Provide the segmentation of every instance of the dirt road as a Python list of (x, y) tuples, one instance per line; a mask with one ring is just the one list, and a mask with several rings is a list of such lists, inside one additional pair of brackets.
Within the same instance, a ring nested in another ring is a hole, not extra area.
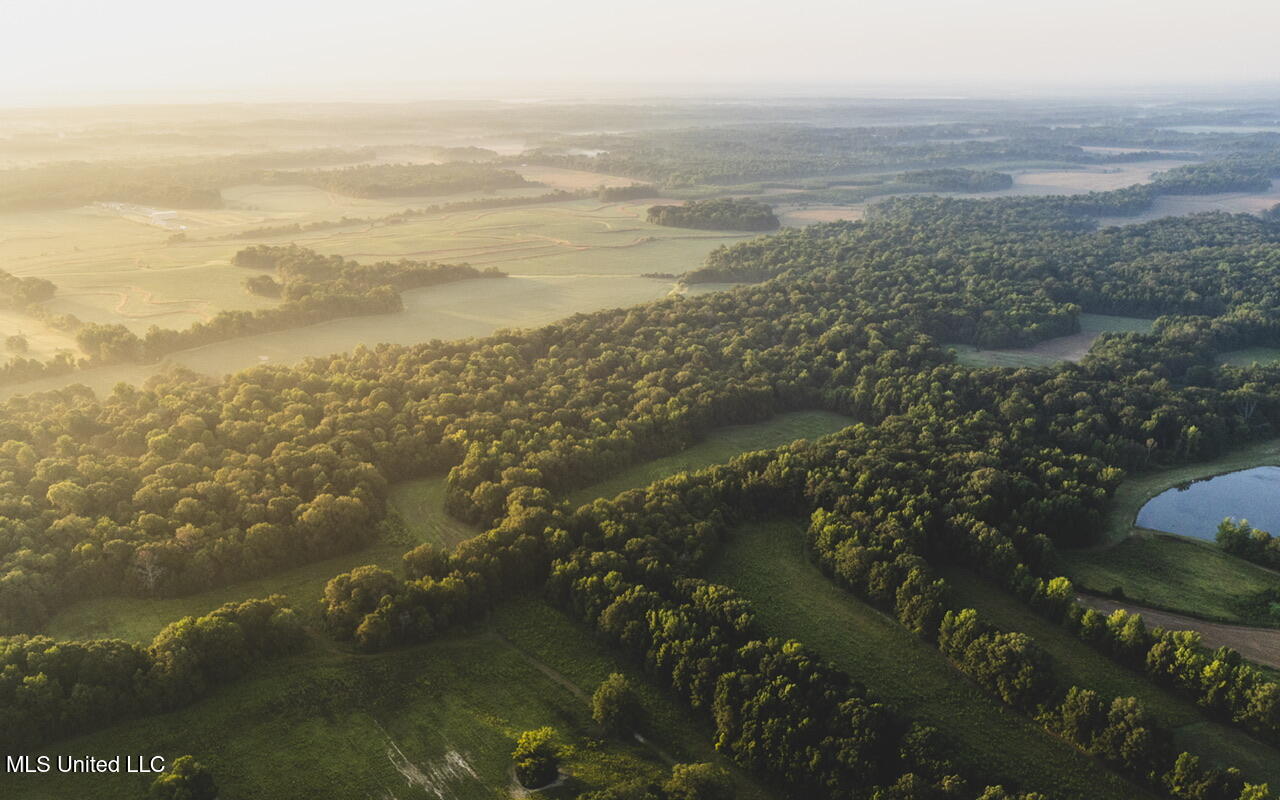
[(1141, 614), (1148, 627), (1161, 627), (1171, 630), (1191, 630), (1199, 632), (1205, 645), (1213, 649), (1225, 645), (1239, 652), (1246, 658), (1256, 663), (1280, 669), (1280, 630), (1215, 623), (1173, 613), (1152, 609), (1128, 602), (1088, 595), (1082, 595), (1077, 598), (1083, 604), (1106, 613), (1122, 608), (1129, 611)]

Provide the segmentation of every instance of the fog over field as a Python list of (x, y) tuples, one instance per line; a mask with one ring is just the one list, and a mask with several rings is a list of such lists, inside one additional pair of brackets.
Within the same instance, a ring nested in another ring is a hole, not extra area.
[(1139, 2), (689, 2), (275, 3), (52, 0), (5, 7), (0, 89), (0, 798), (7, 800), (513, 800), (1274, 800), (1280, 796), (1280, 530), (1280, 261), (1280, 10), (1259, 0)]

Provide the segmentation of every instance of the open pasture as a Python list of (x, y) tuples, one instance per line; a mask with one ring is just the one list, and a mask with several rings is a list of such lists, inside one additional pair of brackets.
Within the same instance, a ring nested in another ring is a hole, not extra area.
[[(396, 541), (379, 541), (366, 548), (310, 564), (305, 564), (261, 578), (175, 598), (104, 597), (81, 601), (59, 612), (47, 625), (44, 632), (59, 639), (119, 638), (146, 643), (166, 624), (186, 615), (202, 615), (225, 603), (278, 593), (287, 595), (308, 616), (330, 578), (364, 564), (375, 564), (400, 574), (403, 553), (420, 543), (431, 543), (446, 549), (481, 531), (444, 513), (444, 474), (393, 484), (388, 505), (404, 524)], [(755, 425), (732, 426), (711, 432), (705, 439), (677, 454), (636, 465), (620, 474), (571, 494), (573, 504), (585, 504), (598, 497), (611, 497), (629, 488), (637, 488), (685, 470), (692, 470), (724, 462), (746, 451), (776, 447), (801, 438), (815, 438), (850, 425), (851, 419), (827, 412), (811, 411), (782, 414)]]
[(1105, 594), (1119, 588), (1126, 599), (1193, 616), (1232, 623), (1249, 621), (1241, 613), (1251, 596), (1280, 586), (1280, 575), (1226, 553), (1211, 543), (1144, 531), (1110, 547), (1084, 550), (1063, 550), (1058, 554), (1063, 569), (1078, 587)]
[(1280, 348), (1270, 347), (1252, 347), (1223, 353), (1219, 357), (1219, 363), (1234, 366), (1247, 367), (1256, 364), (1262, 365), (1271, 364), (1280, 361)]
[[(1101, 166), (1086, 166), (1075, 169), (1027, 167), (1003, 169), (1001, 165), (974, 165), (975, 168), (989, 168), (1007, 172), (1012, 175), (1014, 183), (1010, 188), (980, 193), (945, 193), (953, 196), (979, 199), (1008, 196), (1068, 195), (1117, 189), (1149, 181), (1154, 173), (1191, 163), (1183, 160), (1168, 159)], [(824, 222), (862, 219), (868, 206), (893, 195), (887, 194), (877, 196), (862, 202), (846, 204), (787, 204), (785, 192), (776, 196), (775, 212), (784, 226), (797, 227)], [(898, 173), (887, 173), (881, 177), (891, 179)]]
[(389, 507), (403, 523), (406, 536), (412, 544), (429, 543), (448, 550), (462, 541), (478, 534), (479, 530), (448, 515), (444, 510), (446, 482), (444, 476), (434, 476), (427, 478), (400, 482), (392, 485), (389, 498)]
[(639, 182), (631, 178), (609, 175), (601, 173), (538, 165), (522, 165), (514, 169), (528, 180), (541, 183), (551, 188), (569, 191), (590, 190), (603, 186), (612, 187), (633, 185)]
[(1151, 498), (1167, 489), (1202, 478), (1252, 467), (1280, 464), (1280, 440), (1273, 439), (1242, 446), (1214, 460), (1137, 474), (1126, 478), (1117, 489), (1098, 535), (1099, 547), (1058, 552), (1064, 571), (1080, 587), (1104, 594), (1121, 588), (1125, 599), (1193, 616), (1231, 623), (1249, 621), (1242, 615), (1249, 597), (1280, 585), (1280, 575), (1226, 553), (1212, 543), (1140, 529), (1134, 526), (1139, 509)]
[[(643, 218), (647, 203), (632, 201), (614, 204), (574, 201), (497, 209), (440, 213), (394, 225), (361, 224), (291, 236), (228, 241), (192, 234), (187, 241), (167, 244), (168, 232), (116, 218), (64, 213), (45, 215), (7, 215), (0, 219), (0, 258), (16, 248), (8, 266), (17, 275), (46, 277), (60, 287), (49, 308), (90, 322), (123, 324), (141, 335), (152, 325), (181, 329), (225, 309), (269, 308), (274, 301), (246, 293), (241, 281), (252, 272), (230, 265), (233, 254), (250, 243), (282, 244), (291, 241), (324, 252), (370, 261), (404, 258), (497, 267), (513, 276), (504, 281), (471, 281), (404, 292), (405, 313), (335, 320), (314, 326), (234, 340), (173, 354), (169, 362), (216, 376), (263, 363), (295, 363), (301, 359), (383, 342), (409, 343), (487, 335), (498, 329), (543, 325), (576, 313), (630, 305), (663, 297), (673, 289), (672, 283), (639, 276), (648, 272), (681, 273), (699, 265), (710, 249), (743, 237), (650, 226)], [(158, 365), (116, 365), (3, 388), (3, 395), (45, 390), (79, 382), (104, 392), (120, 381), (135, 383), (160, 370)], [(48, 218), (47, 238), (37, 237), (34, 228), (5, 237), (6, 224), (18, 226), (17, 216)], [(58, 347), (56, 332), (32, 319), (23, 330)], [(89, 219), (90, 238), (78, 239), (74, 233), (79, 218)], [(369, 214), (343, 205), (327, 215)], [(290, 195), (289, 187), (270, 187), (280, 199)]]
[(1170, 216), (1178, 216), (1208, 212), (1245, 213), (1261, 213), (1280, 203), (1280, 181), (1273, 181), (1270, 190), (1263, 192), (1239, 192), (1197, 195), (1166, 195), (1157, 197), (1151, 208), (1141, 214), (1128, 217), (1108, 217), (1099, 219), (1099, 226), (1132, 224)]
[[(81, 755), (85, 753), (193, 754), (212, 769), (225, 797), (283, 798), (308, 797), (396, 797), (402, 800), (485, 800), (508, 796), (510, 754), (519, 731), (552, 725), (568, 750), (563, 765), (573, 789), (598, 788), (609, 776), (630, 775), (660, 780), (670, 767), (666, 760), (723, 762), (710, 745), (710, 734), (640, 671), (620, 662), (573, 621), (537, 600), (502, 606), (485, 627), (425, 645), (369, 656), (351, 654), (317, 640), (308, 652), (259, 666), (247, 677), (178, 712), (121, 724), (44, 749), (42, 754)], [(105, 799), (142, 797), (150, 779), (136, 775), (0, 775), (0, 794), (7, 798), (92, 797)], [(652, 745), (602, 737), (591, 718), (589, 698), (599, 681), (615, 670), (626, 673), (639, 692)], [(735, 771), (736, 797), (757, 800), (770, 796), (761, 787)], [(555, 791), (538, 796), (564, 796)]]
[(684, 472), (689, 472), (726, 462), (745, 452), (773, 448), (801, 439), (815, 439), (855, 423), (851, 418), (825, 411), (807, 411), (781, 414), (767, 421), (750, 425), (731, 426), (713, 431), (701, 441), (675, 454), (638, 464), (613, 477), (573, 492), (569, 498), (573, 505), (587, 504), (598, 498), (610, 498), (626, 490), (645, 487), (654, 482)]
[(981, 690), (946, 660), (933, 646), (907, 631), (898, 622), (837, 587), (809, 561), (803, 547), (804, 522), (785, 520), (739, 526), (714, 562), (707, 578), (731, 587), (752, 602), (759, 625), (768, 635), (797, 639), (866, 686), (871, 693), (914, 718), (932, 726), (958, 746), (961, 762), (983, 767), (988, 775), (1063, 798), (1146, 798), (1150, 794), (1107, 771), (1096, 768), (1090, 759)]
[(965, 366), (984, 367), (993, 366), (1014, 368), (1048, 366), (1065, 361), (1077, 362), (1084, 357), (1102, 332), (1150, 332), (1153, 321), (1145, 319), (1099, 314), (1080, 314), (1080, 329), (1078, 333), (1046, 340), (1026, 348), (980, 349), (971, 345), (957, 344), (950, 345), (956, 352), (957, 362)]
[(971, 197), (1025, 196), (1048, 195), (1066, 195), (1115, 190), (1136, 184), (1149, 182), (1155, 173), (1192, 163), (1185, 160), (1164, 159), (1104, 165), (1091, 165), (1076, 169), (1041, 170), (1037, 169), (1011, 170), (1014, 182), (1013, 187), (992, 192), (960, 195)]

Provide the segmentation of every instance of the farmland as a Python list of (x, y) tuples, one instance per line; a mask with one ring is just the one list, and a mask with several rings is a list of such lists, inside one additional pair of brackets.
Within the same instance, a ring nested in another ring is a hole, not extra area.
[(771, 521), (740, 526), (715, 562), (707, 577), (732, 587), (753, 603), (762, 628), (770, 635), (801, 640), (878, 695), (914, 717), (927, 722), (959, 744), (966, 760), (984, 764), (994, 773), (1024, 785), (1052, 787), (1059, 797), (1145, 797), (1141, 789), (1090, 769), (1084, 756), (1039, 730), (1034, 724), (996, 702), (957, 671), (930, 645), (904, 630), (897, 622), (835, 586), (809, 562), (803, 548), (803, 524), (795, 521)]
[[(49, 623), (45, 632), (58, 638), (79, 639), (102, 637), (147, 642), (168, 623), (187, 615), (201, 615), (225, 603), (274, 594), (286, 594), (315, 623), (310, 611), (332, 576), (366, 564), (374, 564), (399, 573), (404, 552), (421, 543), (430, 543), (446, 549), (480, 532), (444, 513), (444, 477), (436, 476), (397, 483), (392, 486), (389, 503), (397, 521), (384, 527), (382, 537), (369, 548), (278, 572), (271, 576), (173, 598), (105, 597), (82, 601), (64, 610)], [(610, 497), (625, 489), (642, 487), (669, 475), (726, 461), (742, 452), (779, 446), (801, 438), (814, 438), (850, 425), (849, 418), (824, 412), (793, 412), (753, 425), (734, 426), (714, 431), (703, 440), (676, 454), (638, 464), (611, 478), (574, 492), (569, 499), (575, 504), (585, 503), (597, 497)]]
[[(205, 702), (175, 714), (124, 724), (62, 743), (46, 753), (123, 752), (175, 756), (196, 751), (214, 769), (227, 796), (269, 799), (316, 796), (484, 799), (503, 796), (510, 785), (510, 753), (518, 732), (550, 724), (558, 730), (561, 744), (570, 749), (564, 765), (574, 792), (589, 789), (621, 773), (660, 779), (672, 758), (687, 761), (721, 760), (708, 745), (708, 737), (670, 697), (631, 666), (621, 663), (573, 622), (535, 599), (507, 605), (482, 627), (431, 645), (375, 656), (354, 655), (316, 642), (307, 652), (273, 664)], [(0, 790), (8, 798), (92, 796), (107, 800), (139, 797), (150, 780), (144, 775), (0, 776)], [(626, 672), (638, 689), (652, 746), (603, 736), (590, 716), (589, 694), (613, 671)], [(735, 788), (743, 800), (763, 800), (771, 795), (738, 773)]]
[[(446, 212), (387, 226), (356, 225), (281, 238), (226, 241), (212, 236), (259, 223), (395, 213), (409, 206), (341, 198), (306, 187), (241, 187), (228, 191), (233, 209), (199, 213), (188, 231), (188, 241), (166, 244), (169, 233), (125, 219), (78, 211), (0, 217), (0, 253), (16, 275), (43, 275), (59, 287), (58, 296), (47, 304), (51, 311), (73, 314), (86, 322), (119, 323), (140, 334), (153, 325), (180, 329), (223, 310), (268, 308), (274, 302), (243, 290), (244, 271), (229, 265), (234, 252), (252, 243), (296, 243), (316, 250), (366, 261), (406, 258), (499, 267), (513, 276), (503, 282), (461, 283), (406, 292), (403, 314), (351, 318), (213, 344), (171, 355), (169, 363), (216, 376), (263, 363), (290, 364), (305, 358), (382, 342), (406, 343), (487, 335), (498, 329), (538, 326), (580, 312), (644, 302), (669, 294), (673, 284), (640, 276), (651, 271), (678, 274), (698, 265), (713, 247), (742, 237), (663, 228), (643, 221), (644, 203), (603, 204), (588, 200), (481, 211)], [(0, 389), (5, 394), (44, 390), (79, 381), (103, 393), (120, 381), (139, 383), (162, 369), (160, 365), (110, 365)], [(31, 338), (33, 354), (75, 349), (70, 337), (34, 319), (0, 317), (0, 333), (23, 332)], [(235, 205), (253, 206), (254, 212), (234, 209)]]
[(690, 472), (727, 461), (740, 453), (777, 447), (799, 439), (814, 439), (853, 424), (852, 419), (827, 412), (793, 412), (780, 415), (764, 423), (728, 427), (713, 431), (704, 439), (677, 453), (633, 466), (610, 478), (573, 492), (568, 499), (575, 505), (588, 503), (598, 497), (608, 498), (628, 489), (642, 488), (656, 481), (681, 472)]
[[(83, 347), (82, 368), (64, 375), (18, 360), (6, 366), (0, 444), (0, 749), (41, 754), (192, 754), (218, 782), (198, 800), (264, 798), (691, 800), (838, 798), (988, 800), (1269, 800), (1242, 782), (1280, 784), (1280, 691), (1248, 659), (1274, 665), (1274, 637), (1254, 633), (1280, 610), (1280, 576), (1209, 545), (1134, 528), (1134, 513), (1154, 492), (1200, 476), (1280, 459), (1280, 367), (1274, 367), (1280, 213), (1171, 219), (1136, 228), (1097, 228), (1097, 215), (1151, 209), (1156, 201), (1212, 202), (1234, 186), (1258, 212), (1280, 167), (1276, 140), (1173, 132), (1162, 124), (1217, 115), (1199, 106), (943, 101), (862, 105), (821, 102), (695, 104), (461, 103), (432, 123), (423, 106), (308, 110), (243, 127), (193, 124), (191, 151), (209, 155), (260, 140), (358, 149), (246, 153), (165, 173), (165, 163), (55, 165), (60, 192), (43, 195), (38, 155), (62, 147), (8, 131), (0, 149), (24, 144), (34, 168), (5, 195), (16, 210), (0, 216), (0, 333), (38, 359)], [(0, 797), (158, 797), (147, 776), (0, 775)], [(1200, 626), (1234, 655), (1076, 606), (1143, 608), (1151, 624)], [(672, 765), (707, 761), (723, 768), (734, 789), (678, 787)], [(512, 749), (524, 730), (553, 726), (556, 758)], [(887, 198), (860, 225), (827, 224)]]
[[(1133, 696), (1175, 733), (1181, 746), (1212, 755), (1222, 754), (1227, 761), (1237, 764), (1250, 774), (1273, 783), (1280, 783), (1280, 767), (1271, 748), (1207, 716), (1193, 703), (1147, 680), (1139, 673), (1121, 665), (1090, 647), (1082, 647), (1075, 636), (1031, 611), (1016, 600), (964, 570), (955, 568), (942, 571), (959, 606), (976, 608), (1001, 629), (1021, 631), (1031, 635), (1053, 658), (1061, 679), (1066, 684), (1091, 687), (1108, 696)], [(1189, 627), (1176, 617), (1141, 611), (1147, 625), (1183, 630)], [(1205, 645), (1212, 647), (1228, 643), (1222, 636), (1211, 640), (1207, 636)], [(1096, 607), (1108, 612), (1118, 606), (1100, 600)], [(1273, 645), (1265, 650), (1273, 660), (1280, 654)], [(1270, 638), (1280, 641), (1280, 631)]]

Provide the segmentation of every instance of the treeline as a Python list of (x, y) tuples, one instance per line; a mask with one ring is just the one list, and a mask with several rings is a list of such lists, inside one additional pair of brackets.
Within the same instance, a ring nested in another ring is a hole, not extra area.
[(0, 211), (19, 211), (78, 207), (96, 202), (119, 201), (166, 208), (217, 208), (223, 205), (220, 190), (230, 186), (264, 181), (272, 169), (303, 165), (340, 163), (370, 159), (375, 155), (370, 149), (314, 149), (305, 150), (242, 154), (209, 158), (108, 162), (64, 162), (0, 170)]
[(335, 169), (275, 173), (269, 177), (273, 183), (298, 183), (353, 197), (370, 198), (444, 195), (475, 191), (490, 192), (502, 189), (539, 185), (527, 180), (517, 172), (486, 163), (464, 161), (439, 164), (363, 164)]
[(683, 205), (656, 205), (649, 208), (646, 215), (647, 221), (654, 224), (675, 227), (714, 230), (766, 231), (778, 228), (780, 223), (769, 205), (751, 199), (718, 198), (714, 199), (689, 201)]
[(119, 640), (57, 642), (45, 636), (0, 637), (0, 746), (10, 753), (27, 752), (46, 742), (95, 730), (129, 718), (170, 711), (189, 705), (219, 685), (239, 678), (258, 661), (299, 650), (305, 638), (301, 623), (279, 595), (260, 600), (229, 603), (201, 617), (188, 616), (169, 624), (145, 647)]
[[(511, 593), (541, 589), (642, 663), (713, 724), (721, 750), (803, 796), (846, 796), (873, 785), (917, 787), (969, 796), (999, 778), (952, 767), (960, 758), (936, 743), (924, 765), (906, 753), (903, 721), (797, 645), (771, 642), (754, 631), (746, 604), (695, 576), (735, 520), (767, 513), (812, 513), (808, 544), (828, 573), (926, 638), (940, 632), (950, 606), (930, 564), (964, 564), (1098, 641), (1103, 652), (1133, 652), (1145, 671), (1262, 738), (1274, 734), (1276, 690), (1230, 653), (1213, 654), (1118, 619), (1114, 646), (1109, 619), (1071, 611), (1069, 583), (1052, 581), (1053, 545), (1080, 543), (1097, 524), (1121, 470), (1210, 459), (1236, 443), (1273, 434), (1280, 422), (1280, 367), (1226, 368), (1215, 363), (1221, 347), (1275, 334), (1280, 230), (1258, 217), (1210, 215), (1100, 231), (1080, 230), (1052, 197), (1023, 207), (919, 197), (869, 222), (822, 225), (743, 243), (718, 255), (726, 266), (771, 269), (784, 277), (739, 290), (582, 315), (546, 327), (470, 341), (358, 350), (286, 368), (257, 368), (214, 383), (179, 374), (99, 399), (81, 387), (7, 402), (0, 448), (0, 619), (6, 631), (31, 631), (67, 601), (102, 594), (166, 595), (198, 590), (355, 549), (375, 536), (391, 481), (449, 470), (445, 505), (455, 516), (492, 529), (449, 553), (415, 549), (402, 576), (362, 568), (329, 582), (322, 607), (328, 630), (366, 650), (427, 640), (479, 616)], [(761, 455), (571, 512), (554, 499), (638, 461), (677, 451), (711, 429), (805, 407), (846, 413), (860, 424), (833, 440)], [(1152, 334), (1107, 335), (1081, 363), (1041, 369), (971, 369), (955, 364), (941, 341), (1028, 342), (1072, 328), (1079, 311), (1113, 307), (1164, 314)], [(1044, 706), (1063, 720), (1068, 687), (1058, 687), (1029, 641), (953, 618), (968, 644), (951, 655), (984, 685), (1020, 708)], [(1157, 748), (1145, 781), (1174, 797), (1220, 797), (1240, 781)], [(247, 261), (311, 282), (341, 281), (346, 262), (289, 248), (250, 251)], [(1124, 761), (1106, 748), (1111, 717), (1076, 737), (1081, 747)], [(1126, 711), (1115, 730), (1157, 733)]]
[(523, 197), (494, 197), (438, 204), (377, 217), (344, 217), (334, 220), (321, 220), (305, 223), (293, 223), (263, 226), (213, 237), (209, 240), (237, 240), (289, 235), (356, 225), (399, 225), (415, 218), (441, 213), (499, 208), (568, 201), (582, 198), (584, 194), (562, 190), (557, 190), (540, 195)]
[[(326, 590), (326, 617), (334, 633), (370, 649), (432, 638), (455, 623), (483, 613), (502, 593), (529, 589), (549, 558), (578, 546), (552, 564), (548, 590), (563, 606), (599, 628), (634, 658), (656, 670), (694, 708), (713, 708), (718, 726), (735, 719), (752, 720), (753, 701), (777, 711), (777, 705), (761, 698), (725, 696), (722, 674), (741, 675), (743, 665), (726, 654), (759, 648), (768, 653), (768, 643), (727, 642), (717, 650), (716, 635), (728, 621), (743, 635), (750, 631), (750, 611), (738, 600), (701, 625), (686, 607), (733, 600), (727, 590), (681, 579), (705, 563), (735, 520), (818, 505), (808, 539), (824, 567), (865, 600), (892, 613), (909, 629), (933, 641), (960, 668), (1007, 703), (1038, 718), (1049, 730), (1172, 798), (1267, 797), (1233, 771), (1201, 765), (1198, 757), (1171, 751), (1169, 734), (1130, 697), (1105, 702), (1088, 689), (1058, 687), (1048, 658), (1025, 634), (997, 632), (970, 611), (948, 610), (946, 583), (934, 577), (924, 556), (956, 558), (1023, 590), (1033, 607), (1072, 626), (1085, 641), (1191, 695), (1207, 710), (1274, 740), (1280, 692), (1228, 651), (1203, 656), (1193, 633), (1147, 633), (1139, 618), (1120, 613), (1108, 619), (1075, 605), (1069, 581), (1039, 579), (1020, 561), (1027, 553), (1043, 566), (1052, 553), (1047, 539), (1028, 530), (1062, 532), (1093, 524), (1119, 472), (1087, 459), (1023, 450), (1011, 443), (976, 468), (972, 458), (941, 462), (942, 470), (930, 470), (932, 445), (963, 453), (1002, 426), (978, 414), (970, 420), (928, 423), (928, 432), (906, 417), (852, 429), (817, 446), (742, 457), (730, 465), (676, 478), (581, 509), (570, 519), (528, 505), (539, 497), (524, 493), (502, 523), (503, 537), (491, 533), (462, 546), (471, 562), (523, 570), (517, 574), (481, 573), (426, 545), (406, 555), (407, 581), (370, 567), (336, 578)], [(717, 740), (754, 754), (741, 763), (766, 773), (780, 768), (772, 746), (819, 764), (826, 755), (784, 721), (771, 717), (748, 726), (775, 731), (767, 743), (718, 727)], [(1060, 488), (1053, 507), (1045, 507), (1033, 487), (1052, 475)], [(788, 786), (804, 786), (798, 774), (784, 773)], [(1075, 510), (1061, 500), (1064, 492), (1078, 497)], [(818, 713), (802, 704), (795, 714)], [(832, 753), (833, 763), (850, 758)]]
[[(716, 725), (716, 742), (745, 766), (781, 779), (791, 788), (818, 792), (807, 780), (840, 787), (836, 763), (851, 763), (847, 752), (826, 761), (840, 740), (817, 746), (804, 737), (810, 719), (820, 729), (842, 731), (839, 699), (827, 697), (825, 714), (814, 689), (827, 685), (820, 674), (781, 685), (763, 665), (786, 654), (814, 660), (799, 644), (749, 640), (753, 625), (750, 608), (726, 588), (679, 576), (703, 563), (735, 520), (804, 506), (801, 496), (816, 500), (832, 487), (816, 490), (809, 466), (822, 463), (833, 473), (859, 475), (842, 464), (792, 448), (787, 453), (744, 456), (730, 465), (672, 479), (580, 510), (574, 527), (582, 544), (569, 558), (556, 561), (548, 588), (552, 596), (665, 681), (694, 709), (710, 709)], [(1048, 656), (1023, 634), (997, 632), (970, 611), (945, 611), (946, 585), (930, 576), (923, 558), (900, 553), (871, 561), (859, 588), (864, 597), (894, 612), (906, 626), (936, 643), (955, 665), (1009, 704), (1035, 716), (1052, 732), (1166, 796), (1180, 798), (1269, 797), (1265, 787), (1248, 786), (1237, 771), (1202, 765), (1196, 756), (1171, 750), (1168, 734), (1130, 697), (1103, 704), (1096, 693), (1081, 688), (1058, 689)], [(882, 751), (879, 772), (862, 763), (864, 789), (904, 766)], [(953, 765), (956, 754), (932, 740), (927, 762)], [(939, 775), (913, 772), (892, 782), (929, 786)], [(788, 771), (786, 759), (797, 755), (818, 768), (813, 772)], [(894, 536), (884, 529), (866, 537), (888, 547)], [(859, 555), (847, 542), (839, 551), (840, 564)], [(865, 728), (855, 735), (863, 744), (879, 738)], [(850, 443), (837, 436), (830, 448), (850, 452)], [(848, 527), (862, 531), (866, 520), (849, 520)], [(794, 666), (783, 671), (792, 679), (799, 673)], [(793, 703), (777, 703), (779, 696), (793, 697)], [(898, 522), (901, 537), (913, 535)]]
[(601, 185), (596, 191), (596, 198), (603, 202), (616, 202), (624, 200), (649, 198), (659, 196), (660, 192), (655, 186), (648, 184), (632, 184), (625, 186), (607, 186)]
[(761, 638), (750, 606), (729, 589), (685, 575), (705, 561), (735, 519), (776, 512), (785, 497), (769, 479), (781, 473), (757, 473), (767, 459), (745, 457), (743, 467), (757, 478), (745, 487), (724, 467), (679, 477), (578, 510), (569, 537), (577, 546), (554, 564), (548, 586), (549, 597), (594, 628), (713, 725), (716, 746), (744, 767), (786, 788), (789, 797), (842, 796), (1033, 797), (986, 786), (995, 770), (989, 764), (973, 773), (957, 765), (954, 751), (933, 729), (905, 719), (875, 699), (798, 642)]
[(973, 192), (987, 192), (1010, 188), (1013, 184), (1013, 177), (1008, 174), (990, 170), (979, 170), (959, 168), (939, 168), (934, 169), (903, 172), (898, 178), (902, 183), (919, 185), (938, 191)]
[[(807, 456), (806, 496), (815, 507), (807, 541), (821, 568), (856, 595), (896, 616), (905, 627), (934, 641), (963, 669), (1010, 704), (1030, 713), (1049, 702), (1054, 684), (1045, 656), (1022, 635), (997, 633), (968, 612), (948, 608), (946, 585), (931, 573), (930, 562), (965, 565), (1016, 595), (1039, 613), (1063, 625), (1085, 643), (1193, 701), (1207, 713), (1280, 745), (1280, 687), (1227, 648), (1206, 654), (1196, 633), (1148, 631), (1140, 617), (1120, 611), (1108, 617), (1075, 603), (1070, 581), (1051, 578), (1053, 541), (1069, 540), (1072, 531), (1099, 527), (1102, 505), (1120, 478), (1120, 472), (1095, 460), (1047, 450), (1027, 451), (1009, 442), (987, 450), (983, 456), (930, 464), (933, 447), (960, 453), (993, 435), (1000, 423), (981, 414), (954, 420), (947, 429), (936, 423), (899, 420), (842, 434)], [(924, 449), (915, 443), (923, 436), (932, 444)], [(1030, 490), (1052, 479), (1052, 488)]]
[[(56, 285), (45, 279), (34, 277), (18, 277), (0, 269), (0, 307), (12, 309), (54, 328), (70, 332), (80, 328), (81, 322), (70, 314), (56, 314), (40, 304), (53, 298), (56, 294)], [(0, 384), (15, 383), (68, 373), (80, 367), (78, 359), (70, 353), (59, 353), (47, 361), (24, 356), (26, 345), (24, 339), (22, 346), (7, 361), (0, 365)]]
[(86, 324), (76, 332), (77, 343), (94, 363), (151, 362), (171, 353), (219, 341), (304, 326), (351, 316), (394, 313), (404, 310), (400, 291), (470, 279), (507, 277), (494, 267), (480, 270), (467, 265), (451, 265), (404, 260), (363, 265), (337, 256), (325, 256), (293, 245), (281, 247), (258, 245), (241, 250), (233, 258), (234, 265), (274, 270), (277, 276), (257, 275), (245, 279), (245, 286), (252, 293), (284, 299), (279, 306), (254, 311), (228, 310), (220, 312), (209, 321), (194, 323), (184, 331), (152, 327), (141, 338), (122, 325)]
[(29, 305), (46, 301), (52, 299), (56, 293), (56, 287), (52, 282), (42, 278), (32, 277), (18, 277), (0, 269), (0, 303), (7, 307), (21, 310)]
[(1267, 532), (1254, 528), (1245, 520), (1224, 519), (1217, 529), (1216, 542), (1224, 551), (1269, 568), (1280, 569), (1280, 539)]
[[(563, 137), (559, 142), (512, 157), (511, 162), (534, 163), (631, 177), (668, 187), (741, 184), (795, 177), (844, 175), (864, 171), (958, 166), (978, 162), (1024, 160), (1081, 163), (1105, 163), (1120, 160), (1139, 160), (1150, 155), (1101, 155), (1088, 152), (1047, 129), (1010, 129), (1007, 136), (991, 137), (965, 125), (885, 127), (823, 127), (778, 124), (765, 126), (670, 129)], [(593, 155), (577, 154), (572, 150), (598, 151)]]
[[(30, 630), (60, 604), (95, 594), (194, 591), (354, 548), (384, 513), (385, 481), (448, 469), (448, 511), (475, 524), (491, 525), (505, 516), (507, 498), (520, 487), (563, 492), (640, 460), (674, 452), (714, 426), (756, 421), (788, 408), (825, 407), (871, 423), (916, 406), (938, 408), (944, 383), (962, 405), (935, 412), (958, 416), (983, 407), (1037, 439), (1127, 470), (1210, 457), (1240, 440), (1270, 434), (1280, 417), (1275, 375), (1217, 367), (1212, 326), (1178, 325), (1155, 334), (1105, 336), (1083, 364), (1011, 374), (958, 367), (941, 341), (1020, 345), (1072, 330), (1080, 309), (1160, 313), (1229, 309), (1238, 316), (1254, 304), (1280, 303), (1270, 271), (1279, 239), (1274, 225), (1250, 216), (1173, 219), (1101, 232), (1079, 233), (1056, 225), (1052, 215), (1009, 221), (972, 203), (932, 198), (905, 214), (867, 223), (822, 225), (743, 243), (718, 255), (727, 266), (759, 264), (789, 277), (747, 289), (577, 317), (539, 330), (464, 343), (379, 348), (310, 362), (291, 370), (253, 370), (217, 386), (177, 376), (148, 390), (95, 399), (68, 391), (7, 404), (0, 487), (0, 620), (7, 630)], [(163, 577), (151, 589), (139, 581), (139, 550), (160, 552)], [(135, 355), (137, 342), (104, 338), (107, 351)], [(53, 498), (47, 492), (63, 481), (80, 489)], [(319, 524), (331, 515), (352, 528)], [(326, 511), (306, 513), (317, 499)]]

